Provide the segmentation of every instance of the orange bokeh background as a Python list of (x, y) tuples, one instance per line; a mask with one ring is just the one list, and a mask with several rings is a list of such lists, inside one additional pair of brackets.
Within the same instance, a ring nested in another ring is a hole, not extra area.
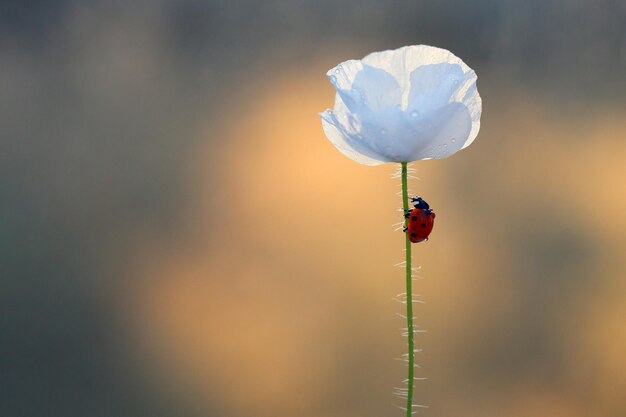
[[(332, 103), (333, 96), (320, 67), (309, 70), (296, 69), (252, 80), (216, 118), (220, 123), (203, 128), (200, 134), (210, 136), (219, 132), (220, 146), (198, 144), (190, 153), (183, 236), (177, 241), (138, 236), (133, 276), (121, 289), (129, 315), (137, 320), (136, 336), (152, 359), (199, 401), (215, 403), (232, 415), (356, 416), (390, 414), (391, 390), (403, 378), (402, 364), (391, 360), (403, 353), (401, 306), (390, 299), (403, 290), (403, 271), (392, 266), (402, 260), (403, 236), (391, 226), (400, 220), (399, 180), (390, 178), (397, 166), (365, 167), (350, 162), (324, 139), (316, 113)], [(438, 213), (435, 233), (428, 243), (415, 246), (414, 257), (422, 269), (416, 287), (427, 304), (417, 304), (418, 323), (428, 331), (418, 335), (420, 374), (430, 379), (417, 383), (417, 399), (435, 409), (434, 414), (484, 416), (566, 416), (615, 415), (624, 409), (625, 364), (623, 254), (626, 247), (625, 198), (618, 188), (626, 181), (623, 109), (596, 109), (582, 120), (531, 95), (512, 89), (499, 95), (483, 89), (485, 112), (481, 134), (475, 145), (447, 160), (414, 163), (420, 179), (411, 181), (411, 189), (427, 197)], [(208, 186), (210, 178), (220, 178), (218, 186)]]

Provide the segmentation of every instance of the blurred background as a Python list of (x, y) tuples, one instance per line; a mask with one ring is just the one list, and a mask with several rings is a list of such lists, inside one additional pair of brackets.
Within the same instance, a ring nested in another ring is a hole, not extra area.
[(422, 268), (415, 289), (427, 303), (417, 305), (418, 324), (428, 331), (417, 336), (419, 370), (415, 401), (430, 406), (421, 415), (495, 417), (624, 417), (626, 408), (626, 4), (620, 0), (423, 0), (412, 2), (297, 0), (285, 2), (172, 0), (102, 1), (0, 1), (0, 417), (76, 416), (357, 417), (402, 416), (391, 390), (405, 379), (404, 363), (394, 360), (406, 351), (401, 306), (391, 298), (404, 290), (403, 270), (392, 266), (403, 259), (403, 234), (391, 226), (401, 220), (395, 166), (365, 167), (346, 159), (325, 139), (317, 113), (333, 105), (334, 93), (324, 73), (339, 62), (375, 51), (422, 43), (450, 49), (476, 70), (483, 103), (482, 129), (474, 145), (449, 159), (416, 163), (419, 179), (409, 185), (437, 211), (437, 225), (429, 243), (414, 246), (414, 260)]

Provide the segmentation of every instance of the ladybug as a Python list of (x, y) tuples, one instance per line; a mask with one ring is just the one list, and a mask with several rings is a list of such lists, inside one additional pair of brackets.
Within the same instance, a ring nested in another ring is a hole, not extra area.
[(414, 209), (405, 211), (405, 216), (408, 220), (408, 225), (403, 229), (408, 234), (409, 240), (413, 243), (418, 243), (427, 240), (434, 226), (435, 213), (430, 208), (428, 204), (421, 197), (417, 196), (411, 199)]

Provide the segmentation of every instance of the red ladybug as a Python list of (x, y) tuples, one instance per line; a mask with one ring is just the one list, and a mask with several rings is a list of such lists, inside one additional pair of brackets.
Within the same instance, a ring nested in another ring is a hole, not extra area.
[(408, 218), (408, 226), (403, 229), (408, 235), (410, 242), (417, 243), (427, 240), (434, 226), (435, 213), (430, 208), (428, 204), (420, 197), (416, 196), (411, 199), (415, 209), (405, 211), (405, 218)]

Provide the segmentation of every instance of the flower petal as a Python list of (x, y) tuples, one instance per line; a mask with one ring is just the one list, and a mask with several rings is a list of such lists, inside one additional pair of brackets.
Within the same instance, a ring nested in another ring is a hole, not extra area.
[(423, 124), (419, 128), (421, 137), (413, 142), (419, 144), (413, 149), (409, 160), (440, 159), (448, 157), (467, 146), (467, 142), (472, 128), (472, 119), (469, 111), (467, 107), (461, 103), (454, 102), (448, 104), (429, 115), (426, 116)]
[(363, 141), (362, 135), (349, 133), (345, 126), (342, 125), (330, 109), (320, 113), (322, 120), (322, 126), (325, 133), (330, 142), (342, 153), (351, 159), (359, 163), (366, 165), (373, 166), (382, 164), (388, 161), (375, 154)]
[(352, 60), (343, 63), (328, 71), (327, 75), (348, 108), (354, 112), (368, 109), (375, 112), (392, 106), (401, 105), (402, 91), (398, 83), (394, 77), (382, 69), (364, 65), (357, 61)]
[(449, 51), (444, 49), (425, 45), (413, 45), (391, 50), (371, 53), (361, 60), (363, 64), (382, 69), (394, 76), (403, 90), (408, 90), (410, 85), (410, 74), (417, 68), (424, 65), (442, 63), (459, 64), (464, 72), (471, 70), (464, 62)]
[(455, 101), (453, 95), (463, 84), (465, 80), (465, 75), (460, 65), (456, 64), (443, 63), (420, 66), (411, 72), (410, 77), (411, 83), (408, 96), (408, 106), (409, 110), (418, 109), (424, 110), (431, 109), (436, 109), (442, 107), (450, 101)]
[(460, 59), (447, 50), (423, 45), (419, 45), (368, 54), (363, 60), (346, 61), (326, 73), (337, 91), (334, 110), (322, 114), (324, 130), (333, 144), (345, 154), (356, 161), (369, 165), (375, 165), (385, 162), (406, 162), (423, 159), (438, 159), (447, 157), (471, 144), (479, 132), (482, 103), (476, 87), (476, 74)]
[(462, 90), (458, 91), (463, 93), (462, 101), (468, 109), (472, 122), (471, 130), (465, 143), (461, 149), (463, 149), (470, 145), (475, 139), (479, 132), (481, 123), (480, 121), (482, 110), (482, 101), (477, 89), (476, 82), (477, 75), (472, 71), (473, 76), (469, 78)]

